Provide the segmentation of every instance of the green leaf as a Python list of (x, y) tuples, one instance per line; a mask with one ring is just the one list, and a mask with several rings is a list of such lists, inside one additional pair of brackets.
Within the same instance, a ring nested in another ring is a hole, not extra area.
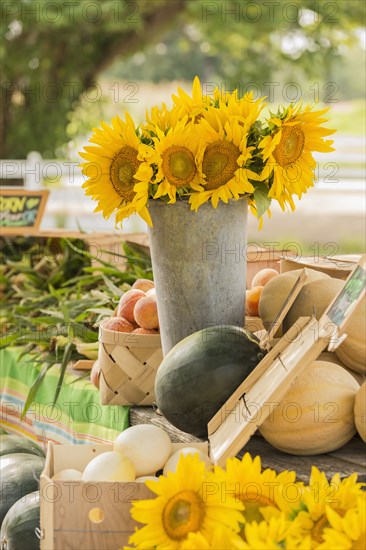
[[(119, 279), (123, 281), (132, 283), (135, 282), (136, 278), (132, 275), (126, 272), (122, 272), (115, 268), (111, 267), (104, 267), (98, 266), (97, 271), (105, 274), (114, 276)], [(95, 272), (96, 268), (94, 267), (87, 267), (83, 270), (88, 273), (92, 273)]]
[(71, 359), (74, 345), (74, 344), (70, 342), (65, 346), (62, 362), (60, 368), (60, 374), (55, 393), (53, 401), (53, 406), (57, 403), (58, 397), (61, 390), (66, 370), (69, 363)]
[(101, 307), (99, 308), (92, 308), (88, 309), (88, 312), (97, 314), (99, 315), (112, 316), (114, 311), (115, 310), (111, 309)]
[(8, 346), (15, 342), (19, 339), (20, 335), (19, 333), (15, 333), (7, 336), (1, 336), (0, 339), (0, 349)]
[(98, 330), (94, 331), (89, 329), (84, 326), (83, 325), (74, 323), (73, 326), (73, 331), (74, 337), (80, 338), (83, 342), (87, 343), (96, 342), (98, 339)]
[(38, 391), (48, 370), (52, 367), (52, 364), (46, 364), (41, 370), (29, 390), (27, 397), (21, 417), (22, 421), (24, 419), (28, 410), (30, 406), (34, 401)]
[(268, 193), (269, 189), (264, 183), (260, 182), (255, 182), (255, 189), (253, 194), (256, 205), (257, 215), (258, 219), (267, 211), (271, 203), (271, 199), (268, 197)]
[(115, 296), (120, 297), (125, 293), (111, 281), (105, 276), (103, 276), (103, 279), (106, 285), (112, 293)]

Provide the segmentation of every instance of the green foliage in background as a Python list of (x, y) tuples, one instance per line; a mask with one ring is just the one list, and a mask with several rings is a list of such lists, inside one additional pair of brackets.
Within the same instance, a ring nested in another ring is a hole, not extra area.
[(256, 84), (267, 95), (266, 83), (278, 81), (281, 85), (313, 79), (321, 87), (307, 90), (311, 97), (327, 102), (336, 96), (338, 100), (362, 96), (364, 92), (363, 76), (363, 57), (356, 31), (364, 25), (365, 10), (364, 2), (357, 0), (320, 1), (298, 0), (287, 2), (252, 0), (108, 0), (71, 2), (40, 0), (34, 2), (16, 0), (1, 3), (2, 39), (1, 43), (2, 73), (0, 121), (4, 140), (0, 156), (4, 158), (24, 158), (30, 150), (37, 150), (45, 157), (49, 157), (72, 136), (90, 127), (90, 121), (97, 123), (104, 98), (98, 83), (100, 75), (133, 83), (138, 80), (153, 81), (190, 80), (198, 73), (203, 81), (222, 83), (229, 88), (243, 85), (243, 91)]
[(2, 97), (0, 119), (4, 141), (1, 153), (1, 158), (24, 158), (30, 150), (36, 150), (46, 157), (52, 155), (57, 147), (66, 141), (67, 114), (75, 108), (82, 93), (89, 103), (94, 104), (99, 92), (93, 88), (99, 74), (117, 57), (124, 57), (156, 40), (157, 34), (163, 32), (185, 5), (185, 1), (143, 0), (136, 2), (125, 0), (101, 0), (97, 2), (83, 1), (71, 2), (39, 0), (33, 2), (18, 0), (0, 3), (2, 27), (1, 55), (2, 75), (1, 91)]
[[(56, 364), (59, 369), (59, 382), (53, 400), (57, 400), (69, 362), (87, 358), (97, 359), (98, 327), (101, 321), (112, 316), (121, 296), (139, 278), (152, 278), (151, 262), (149, 258), (123, 242), (124, 255), (109, 252), (113, 259), (112, 263), (96, 258), (90, 253), (84, 240), (63, 238), (42, 240), (30, 237), (0, 237), (0, 296), (3, 304), (0, 313), (1, 326), (0, 337), (0, 348), (19, 346), (23, 352), (39, 371), (39, 375), (30, 389), (23, 415), (31, 404), (48, 370)], [(116, 256), (122, 261), (123, 271), (116, 266)]]

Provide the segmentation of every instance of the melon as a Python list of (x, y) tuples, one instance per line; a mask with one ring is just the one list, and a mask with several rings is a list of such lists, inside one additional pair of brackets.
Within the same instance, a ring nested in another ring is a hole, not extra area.
[(25, 453), (4, 454), (0, 459), (0, 477), (1, 481), (0, 490), (0, 524), (12, 505), (27, 494), (34, 491), (38, 490), (39, 486), (39, 478), (44, 466), (45, 460), (43, 457)]
[(362, 440), (366, 443), (366, 382), (364, 382), (356, 394), (354, 411), (356, 428)]
[(310, 316), (314, 315), (318, 321), (330, 304), (346, 283), (340, 279), (328, 278), (313, 281), (304, 285), (287, 314), (283, 322), (283, 328), (285, 333), (293, 325), (296, 323), (299, 317)]
[(45, 455), (44, 451), (36, 444), (32, 441), (20, 436), (12, 434), (6, 435), (0, 435), (0, 457), (7, 454), (20, 453), (24, 453), (36, 455), (44, 457)]
[[(264, 327), (268, 330), (282, 307), (297, 278), (302, 270), (298, 269), (280, 274), (269, 281), (264, 287), (260, 297), (259, 306), (259, 315), (263, 323)], [(309, 282), (322, 279), (331, 279), (328, 275), (318, 271), (310, 269), (307, 269), (308, 277)], [(282, 333), (280, 326), (276, 334), (280, 337)]]
[(315, 455), (332, 451), (341, 447), (351, 439), (356, 432), (354, 417), (354, 409), (355, 397), (359, 387), (358, 383), (347, 371), (337, 364), (324, 361), (315, 361), (304, 370), (294, 382), (283, 399), (259, 428), (261, 435), (274, 447), (286, 453), (297, 455)]
[(321, 361), (328, 361), (336, 364), (342, 367), (353, 376), (360, 386), (362, 385), (365, 380), (365, 375), (364, 375), (353, 370), (349, 368), (339, 359), (335, 353), (336, 352), (333, 352), (325, 351), (321, 353), (317, 359)]
[(207, 424), (235, 390), (253, 370), (265, 354), (259, 345), (259, 340), (248, 331), (239, 327), (225, 325), (212, 327), (197, 332), (185, 338), (170, 350), (161, 364), (157, 372), (155, 386), (155, 395), (157, 404), (160, 410), (171, 424), (182, 431), (201, 437), (207, 437)]
[(345, 327), (345, 331), (348, 336), (335, 351), (337, 356), (346, 366), (355, 371), (366, 375), (366, 298), (364, 297), (357, 306)]
[(1, 527), (0, 538), (0, 547), (9, 550), (39, 550), (40, 542), (36, 534), (36, 530), (40, 524), (40, 505), (39, 492), (35, 491), (27, 495), (19, 500), (10, 508), (5, 517)]

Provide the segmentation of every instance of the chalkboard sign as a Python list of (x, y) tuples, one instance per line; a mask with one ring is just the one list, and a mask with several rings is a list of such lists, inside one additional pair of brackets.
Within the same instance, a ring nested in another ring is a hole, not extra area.
[(18, 232), (22, 234), (26, 234), (29, 229), (38, 229), (40, 224), (48, 196), (49, 191), (29, 191), (21, 189), (0, 189), (0, 230), (2, 234)]

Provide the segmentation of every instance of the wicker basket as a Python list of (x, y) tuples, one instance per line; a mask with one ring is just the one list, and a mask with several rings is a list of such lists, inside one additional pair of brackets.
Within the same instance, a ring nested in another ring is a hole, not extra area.
[(98, 362), (100, 369), (100, 392), (102, 405), (152, 405), (155, 399), (154, 388), (156, 372), (163, 358), (162, 353), (160, 335), (146, 335), (118, 332), (105, 329), (102, 324), (99, 329), (99, 343)]

